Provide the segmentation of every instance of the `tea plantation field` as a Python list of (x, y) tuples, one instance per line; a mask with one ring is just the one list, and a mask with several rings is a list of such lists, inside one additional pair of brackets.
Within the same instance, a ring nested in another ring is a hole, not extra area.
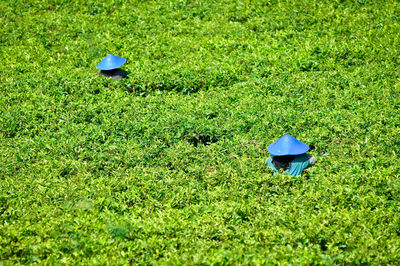
[[(0, 265), (37, 263), (46, 264), (232, 264), (400, 264), (400, 5), (400, 1), (340, 0), (308, 0), (132, 1), (0, 0), (0, 218)], [(269, 157), (267, 146), (284, 134), (289, 134), (310, 145), (310, 153), (318, 159), (318, 163), (296, 179), (284, 174), (273, 175), (264, 162)], [(117, 81), (101, 76), (95, 66), (108, 54), (114, 54), (128, 59), (123, 67), (129, 78)]]

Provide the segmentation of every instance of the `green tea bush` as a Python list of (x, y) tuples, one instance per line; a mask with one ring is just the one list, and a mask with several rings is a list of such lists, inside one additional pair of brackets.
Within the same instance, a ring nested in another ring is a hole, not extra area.
[[(400, 144), (399, 25), (400, 7), (397, 1), (104, 1), (0, 1), (0, 60), (0, 191), (0, 264), (201, 264), (398, 264), (400, 260), (400, 168), (397, 162)], [(309, 145), (318, 163), (296, 179), (282, 173), (274, 175), (266, 166), (267, 146), (283, 134), (290, 134)], [(117, 81), (100, 76), (95, 66), (108, 52), (129, 59), (123, 68), (129, 78)]]

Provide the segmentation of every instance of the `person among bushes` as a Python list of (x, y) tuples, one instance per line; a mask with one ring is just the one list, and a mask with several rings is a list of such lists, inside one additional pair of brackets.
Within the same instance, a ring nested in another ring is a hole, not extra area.
[(99, 74), (106, 77), (111, 77), (115, 80), (118, 80), (122, 78), (127, 78), (126, 74), (123, 70), (118, 67), (120, 67), (126, 63), (127, 59), (111, 54), (109, 54), (95, 67), (101, 70)]
[(267, 151), (274, 156), (267, 159), (267, 164), (275, 173), (282, 169), (286, 172), (295, 177), (301, 175), (304, 169), (315, 164), (317, 160), (314, 156), (305, 153), (310, 149), (308, 145), (304, 143), (299, 141), (291, 135), (286, 134), (268, 146)]

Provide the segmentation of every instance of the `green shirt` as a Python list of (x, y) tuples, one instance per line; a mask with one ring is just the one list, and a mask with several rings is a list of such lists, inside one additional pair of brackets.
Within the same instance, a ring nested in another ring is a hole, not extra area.
[[(304, 169), (315, 163), (315, 157), (313, 157), (307, 154), (301, 154), (303, 155), (298, 155), (293, 159), (291, 163), (291, 167), (284, 171), (295, 177), (301, 175)], [(267, 165), (275, 171), (273, 172), (278, 172), (278, 171), (275, 167), (272, 162), (272, 157), (271, 157), (267, 159)]]

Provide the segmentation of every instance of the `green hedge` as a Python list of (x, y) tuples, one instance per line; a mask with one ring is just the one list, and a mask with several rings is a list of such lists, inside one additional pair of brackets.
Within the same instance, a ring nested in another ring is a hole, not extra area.
[[(0, 45), (0, 265), (37, 263), (86, 264), (287, 264), (398, 264), (400, 260), (400, 169), (398, 161), (400, 142), (400, 92), (399, 77), (400, 3), (395, 1), (132, 1), (0, 1)], [(266, 166), (267, 146), (283, 134), (290, 134), (309, 145), (318, 162), (297, 179), (283, 174), (273, 175)], [(95, 66), (108, 52), (129, 59), (123, 68), (130, 78), (116, 81), (99, 76)]]

